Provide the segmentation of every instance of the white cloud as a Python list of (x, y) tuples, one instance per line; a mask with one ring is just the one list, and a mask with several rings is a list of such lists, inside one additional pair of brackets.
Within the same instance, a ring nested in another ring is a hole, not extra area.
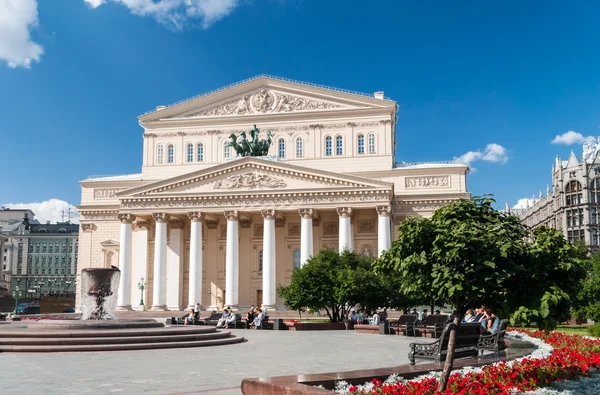
[(506, 149), (502, 146), (495, 143), (491, 143), (486, 146), (484, 150), (470, 151), (458, 157), (455, 157), (453, 161), (456, 163), (465, 164), (470, 166), (473, 162), (481, 160), (489, 162), (506, 164), (508, 160), (508, 153)]
[(123, 5), (129, 9), (135, 15), (152, 17), (159, 22), (180, 30), (187, 25), (196, 21), (200, 21), (203, 28), (207, 28), (214, 23), (227, 16), (232, 13), (239, 4), (239, 0), (83, 0), (92, 8), (96, 8), (110, 1)]
[(30, 33), (31, 28), (36, 27), (38, 23), (37, 4), (37, 0), (0, 0), (0, 60), (6, 61), (9, 67), (13, 68), (20, 67), (29, 68), (32, 62), (39, 62), (44, 48), (31, 40)]
[(75, 223), (79, 223), (79, 214), (76, 208), (65, 201), (57, 199), (51, 199), (42, 202), (24, 203), (9, 203), (1, 205), (10, 208), (27, 208), (33, 211), (37, 220), (41, 223), (45, 223), (46, 221), (50, 221), (53, 223), (63, 220), (61, 211), (64, 210), (65, 214), (64, 220), (66, 221), (67, 219), (66, 214), (69, 208), (71, 209), (71, 222)]
[(566, 145), (581, 144), (585, 142), (595, 140), (595, 137), (591, 136), (584, 137), (582, 134), (574, 131), (568, 131), (561, 135), (557, 135), (551, 142), (553, 144), (562, 144)]
[(517, 204), (516, 204), (511, 208), (516, 209), (525, 209), (525, 208), (533, 206), (534, 202), (535, 204), (535, 199), (531, 198), (523, 198), (518, 200)]

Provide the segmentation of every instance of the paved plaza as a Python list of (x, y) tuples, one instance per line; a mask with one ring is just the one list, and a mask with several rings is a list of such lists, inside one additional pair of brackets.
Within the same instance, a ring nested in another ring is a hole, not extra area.
[(4, 366), (1, 383), (3, 392), (25, 394), (110, 394), (114, 393), (133, 394), (198, 394), (236, 395), (241, 393), (240, 386), (243, 378), (340, 371), (386, 367), (408, 363), (408, 345), (413, 339), (408, 337), (357, 334), (352, 331), (264, 331), (233, 329), (233, 334), (247, 338), (244, 343), (225, 346), (160, 350), (76, 353), (56, 353), (42, 354), (6, 353), (0, 354), (0, 366)]

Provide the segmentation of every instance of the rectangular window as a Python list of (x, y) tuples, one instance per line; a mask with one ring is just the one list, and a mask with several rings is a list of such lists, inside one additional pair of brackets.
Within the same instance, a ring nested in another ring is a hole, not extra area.
[(584, 224), (584, 211), (583, 209), (579, 209), (578, 211), (579, 221), (580, 226), (583, 226)]

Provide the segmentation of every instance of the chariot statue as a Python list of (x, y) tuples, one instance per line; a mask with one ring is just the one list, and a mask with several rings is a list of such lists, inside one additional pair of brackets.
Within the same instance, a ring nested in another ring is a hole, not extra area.
[(247, 156), (267, 156), (272, 140), (272, 133), (267, 131), (266, 139), (260, 140), (259, 138), (260, 130), (255, 126), (249, 132), (249, 139), (247, 136), (245, 131), (241, 132), (239, 141), (237, 136), (234, 132), (229, 136), (230, 140), (227, 145), (233, 148), (238, 156), (246, 157)]

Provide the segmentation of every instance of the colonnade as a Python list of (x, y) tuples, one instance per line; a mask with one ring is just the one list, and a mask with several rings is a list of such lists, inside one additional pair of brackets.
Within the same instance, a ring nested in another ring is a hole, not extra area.
[[(155, 224), (154, 260), (152, 298), (151, 310), (158, 311), (170, 309), (179, 311), (183, 281), (183, 222), (179, 219), (172, 220), (168, 213), (161, 212), (152, 214)], [(236, 309), (239, 305), (239, 211), (232, 210), (223, 212), (227, 222), (226, 231), (225, 282), (225, 305)], [(276, 245), (275, 231), (276, 209), (261, 210), (264, 223), (263, 238), (263, 258), (262, 281), (263, 306), (272, 309), (276, 307)], [(188, 306), (192, 306), (201, 301), (203, 261), (202, 246), (204, 212), (190, 212), (186, 214), (191, 222), (189, 269)], [(135, 216), (131, 214), (120, 214), (120, 235), (119, 266), (121, 273), (118, 295), (117, 310), (131, 310), (132, 252), (132, 226)], [(301, 220), (301, 239), (300, 258), (302, 266), (312, 255), (314, 250), (313, 241), (313, 209), (304, 208), (298, 210)], [(354, 250), (354, 238), (351, 220), (353, 209), (349, 207), (339, 207), (337, 211), (339, 218), (339, 251)], [(390, 206), (377, 206), (378, 220), (378, 255), (391, 248), (391, 237)], [(170, 220), (170, 241), (167, 246), (167, 224)], [(170, 282), (174, 287), (167, 287), (167, 276)], [(145, 236), (147, 245), (147, 230)]]

